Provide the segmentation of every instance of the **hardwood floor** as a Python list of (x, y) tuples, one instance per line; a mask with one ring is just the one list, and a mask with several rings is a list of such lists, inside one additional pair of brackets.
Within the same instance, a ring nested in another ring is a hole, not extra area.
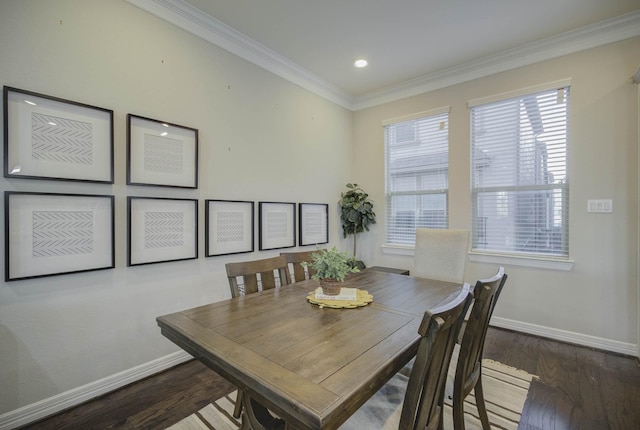
[(185, 363), (112, 392), (51, 417), (20, 428), (38, 430), (87, 430), (110, 429), (127, 429), (162, 430), (205, 406), (212, 401), (232, 391), (236, 388), (195, 359)]
[[(636, 359), (490, 327), (486, 340), (484, 356), (539, 376), (539, 380), (533, 381), (523, 412), (519, 430), (562, 430), (566, 429), (587, 430), (636, 430), (640, 428), (640, 365)], [(232, 385), (197, 361), (193, 360), (41, 421), (21, 428), (23, 429), (54, 430), (133, 429), (162, 430), (198, 410), (207, 404), (234, 389)]]
[(587, 430), (640, 430), (640, 367), (638, 359), (514, 332), (489, 328), (483, 356), (524, 370), (540, 378), (532, 382), (519, 427), (520, 430), (562, 430), (566, 429)]

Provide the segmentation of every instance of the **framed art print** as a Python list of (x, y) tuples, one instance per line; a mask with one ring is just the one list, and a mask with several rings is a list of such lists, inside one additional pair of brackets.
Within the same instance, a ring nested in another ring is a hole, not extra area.
[(5, 191), (5, 281), (15, 280), (112, 268), (115, 267), (114, 236), (114, 197), (110, 195), (59, 194)]
[(297, 246), (295, 234), (296, 229), (295, 214), (296, 203), (264, 202), (259, 202), (259, 250), (266, 250), (293, 247)]
[(128, 114), (127, 119), (127, 185), (153, 185), (196, 189), (198, 185), (198, 130), (165, 122)]
[(3, 92), (4, 116), (4, 177), (11, 178), (68, 180), (104, 183), (114, 183), (113, 152), (113, 111), (84, 104), (5, 86)]
[(299, 246), (325, 244), (329, 242), (328, 233), (328, 204), (312, 203), (299, 203)]
[(254, 252), (254, 201), (205, 200), (205, 257), (250, 252)]
[(198, 201), (194, 199), (181, 199), (138, 197), (128, 197), (127, 203), (128, 209), (128, 266), (181, 260), (196, 259), (198, 255), (197, 229), (198, 221)]

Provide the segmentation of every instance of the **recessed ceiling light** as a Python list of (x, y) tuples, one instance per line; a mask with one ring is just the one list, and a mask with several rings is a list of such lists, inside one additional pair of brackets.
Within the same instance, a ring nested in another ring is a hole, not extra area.
[(368, 61), (364, 59), (359, 59), (354, 62), (354, 66), (357, 68), (363, 68), (367, 66), (368, 65)]

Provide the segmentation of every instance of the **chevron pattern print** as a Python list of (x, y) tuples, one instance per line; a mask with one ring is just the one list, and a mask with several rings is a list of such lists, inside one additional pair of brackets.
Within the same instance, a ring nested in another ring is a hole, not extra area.
[(38, 160), (60, 162), (70, 164), (92, 165), (93, 161), (93, 125), (90, 123), (68, 119), (37, 113), (32, 113), (32, 158)]
[(183, 173), (183, 163), (184, 153), (183, 143), (181, 140), (148, 134), (144, 134), (144, 169), (147, 171), (180, 175)]
[(184, 244), (184, 214), (180, 212), (169, 212), (149, 211), (144, 214), (144, 246), (146, 249), (173, 248), (182, 247)]
[(34, 211), (32, 215), (32, 229), (33, 233), (32, 246), (32, 254), (34, 258), (92, 254), (94, 247), (93, 237), (94, 227), (93, 213), (89, 211)]
[(224, 212), (220, 211), (217, 215), (216, 231), (217, 235), (217, 242), (221, 243), (236, 242), (244, 241), (243, 222), (243, 212), (229, 212), (231, 211)]

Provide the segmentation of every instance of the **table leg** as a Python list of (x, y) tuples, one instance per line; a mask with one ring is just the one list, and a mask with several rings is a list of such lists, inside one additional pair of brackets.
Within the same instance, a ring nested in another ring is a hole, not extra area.
[(242, 396), (243, 405), (241, 430), (275, 430), (284, 429), (285, 425), (284, 421), (271, 415), (267, 408), (262, 405), (251, 398), (247, 392), (243, 389)]

